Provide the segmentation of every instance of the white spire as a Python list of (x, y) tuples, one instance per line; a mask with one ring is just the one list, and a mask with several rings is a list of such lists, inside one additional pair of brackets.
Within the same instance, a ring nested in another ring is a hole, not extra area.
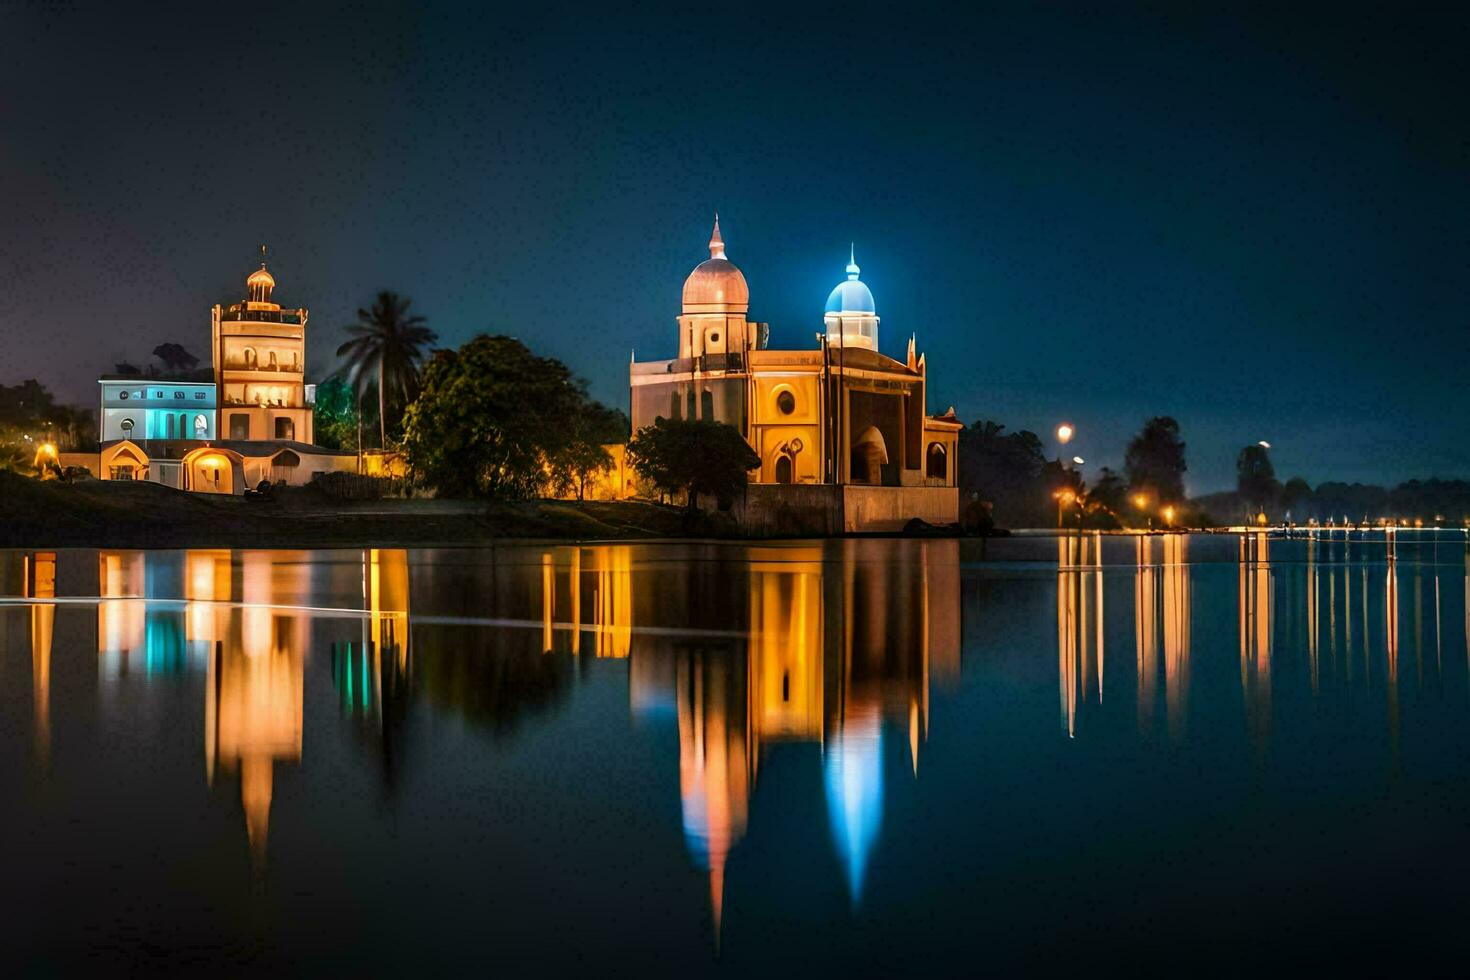
[(718, 215), (716, 211), (715, 215), (712, 236), (709, 242), (709, 246), (710, 254), (712, 259), (727, 259), (719, 226)]

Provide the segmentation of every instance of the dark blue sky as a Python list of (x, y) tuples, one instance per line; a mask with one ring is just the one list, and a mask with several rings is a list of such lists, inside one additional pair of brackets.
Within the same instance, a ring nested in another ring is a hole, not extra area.
[(1239, 445), (1270, 439), (1279, 476), (1390, 482), (1427, 475), (1470, 477), (1463, 373), (1470, 322), (1470, 15), (1432, 8), (1370, 12), (1343, 7), (1202, 11), (1195, 5), (971, 8), (722, 5), (551, 7), (506, 14), (498, 6), (90, 5), (55, 2), (6, 8), (0, 60), (0, 382), (32, 376), (90, 405), (98, 371), (173, 339), (207, 357), (209, 305), (240, 297), (258, 242), (269, 242), (281, 301), (311, 308), (310, 364), (326, 370), (344, 325), (380, 287), (409, 294), (448, 344), (484, 331), (513, 333), (589, 378), (598, 397), (625, 405), (627, 359), (673, 356), (681, 281), (704, 253), (712, 209), (719, 208), (730, 256), (748, 276), (752, 317), (771, 322), (774, 344), (809, 346), (852, 241), (882, 318), (882, 348), (897, 356), (912, 332), (929, 355), (932, 408), (1045, 432), (1070, 419), (1087, 462), (1120, 465), (1126, 440), (1150, 414), (1174, 414), (1184, 428), (1194, 493), (1229, 486)]

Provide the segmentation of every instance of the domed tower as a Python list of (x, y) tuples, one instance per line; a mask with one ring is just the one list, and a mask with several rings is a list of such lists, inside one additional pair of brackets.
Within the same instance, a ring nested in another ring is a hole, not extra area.
[(697, 358), (728, 355), (739, 355), (757, 346), (755, 332), (747, 321), (749, 290), (743, 274), (727, 257), (716, 214), (709, 246), (710, 257), (694, 268), (683, 286), (679, 358)]
[(285, 309), (271, 298), (277, 282), (265, 266), (263, 245), (261, 266), (246, 279), (246, 301), (212, 308), (213, 356), (217, 388), (219, 421), (216, 430), (221, 438), (236, 440), (288, 440), (310, 443), (313, 438), (313, 410), (304, 381), (306, 309)]
[(847, 278), (832, 290), (827, 300), (824, 317), (828, 342), (831, 347), (862, 348), (877, 351), (879, 318), (876, 314), (874, 300), (870, 290), (859, 278), (860, 269), (855, 263), (855, 250), (850, 252), (850, 261), (846, 269)]

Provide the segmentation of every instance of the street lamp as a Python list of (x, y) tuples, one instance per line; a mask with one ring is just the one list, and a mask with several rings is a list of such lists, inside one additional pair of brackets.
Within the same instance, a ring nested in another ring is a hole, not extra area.
[(1174, 521), (1175, 509), (1171, 504), (1162, 508), (1162, 513), (1166, 526), (1172, 526)]
[(1058, 501), (1058, 510), (1057, 525), (1059, 529), (1063, 526), (1063, 508), (1071, 505), (1076, 501), (1077, 496), (1073, 490), (1060, 490), (1053, 494), (1054, 498)]

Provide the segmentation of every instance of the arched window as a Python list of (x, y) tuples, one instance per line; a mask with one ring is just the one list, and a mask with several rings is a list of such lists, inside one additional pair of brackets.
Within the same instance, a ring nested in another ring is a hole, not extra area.
[(940, 443), (930, 443), (927, 451), (926, 466), (926, 475), (930, 478), (946, 479), (948, 474), (947, 455), (945, 447)]
[(120, 423), (120, 429), (125, 435), (130, 434), (133, 429), (135, 424), (133, 419), (129, 418), (123, 418)]
[(166, 438), (171, 439), (175, 438), (175, 417), (171, 414), (166, 417)]
[(243, 352), (245, 367), (252, 368), (257, 367), (257, 355), (255, 349), (247, 346)]
[(775, 465), (775, 479), (778, 484), (791, 484), (793, 480), (794, 463), (791, 455), (783, 452), (777, 457)]
[(268, 354), (268, 370), (278, 370), (278, 362), (277, 353), (271, 350)]
[(714, 409), (713, 394), (711, 390), (706, 389), (701, 392), (701, 419), (710, 420), (714, 418)]
[(208, 430), (209, 426), (207, 416), (203, 414), (198, 414), (194, 416), (193, 424), (194, 436), (198, 439), (203, 439), (208, 437)]

